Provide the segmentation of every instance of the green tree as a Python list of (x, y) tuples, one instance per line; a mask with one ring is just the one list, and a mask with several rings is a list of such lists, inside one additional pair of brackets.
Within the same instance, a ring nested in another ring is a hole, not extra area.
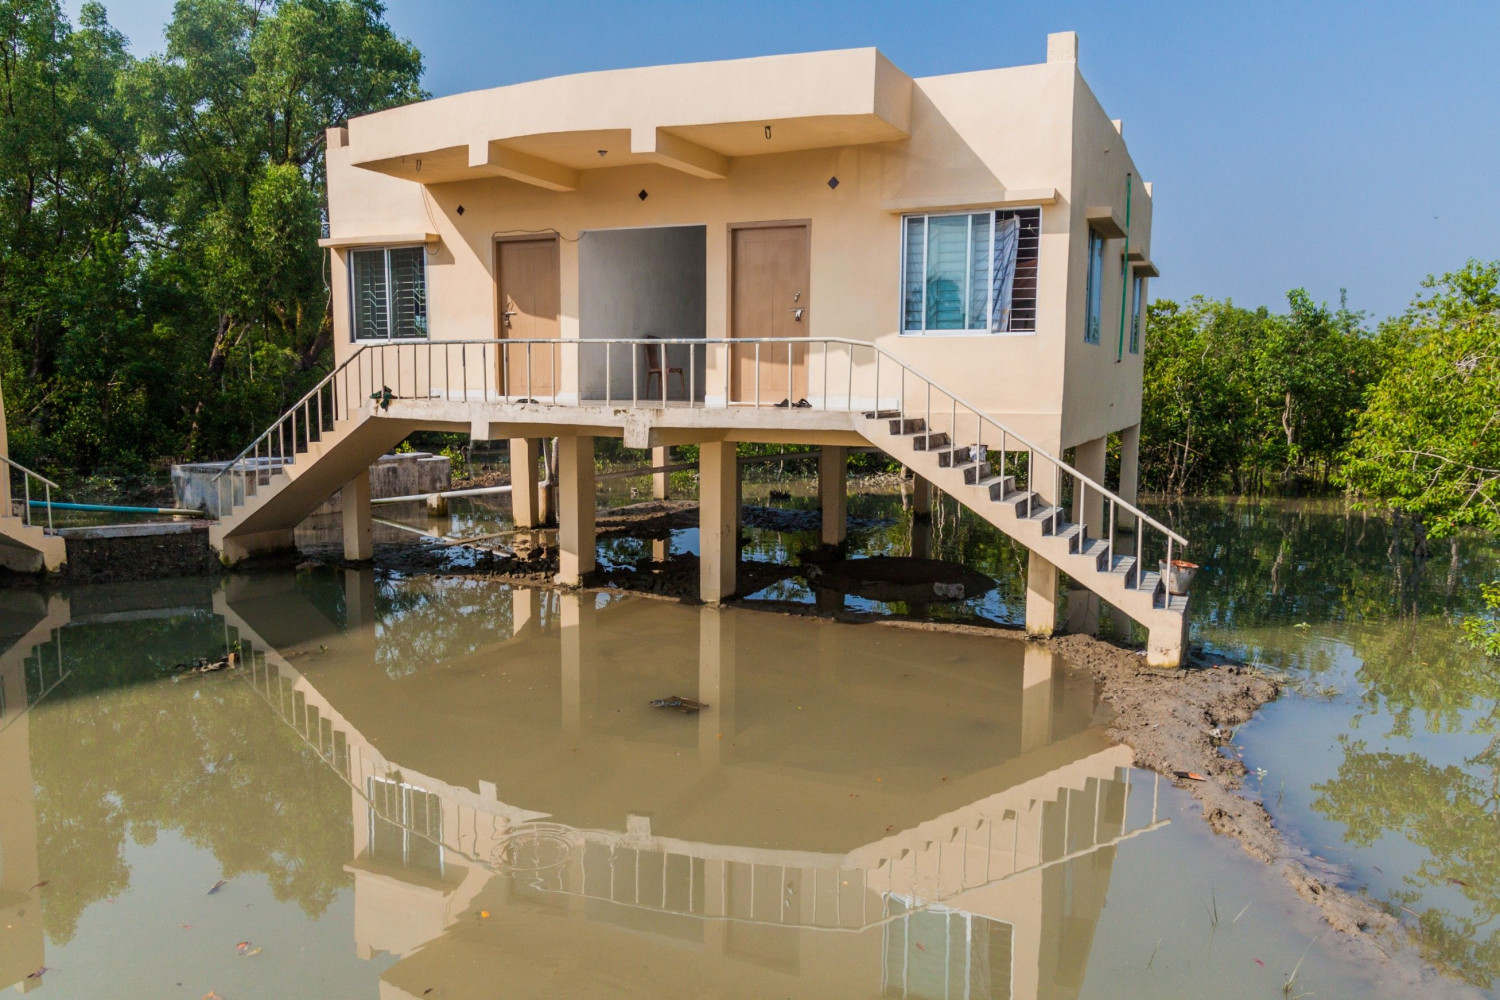
[(273, 4), (243, 0), (179, 0), (167, 32), (166, 53), (141, 64), (128, 81), (147, 150), (163, 164), (171, 193), (157, 208), (162, 228), (171, 234), (178, 277), (202, 304), (195, 314), (177, 319), (200, 357), (185, 450), (198, 453), (232, 447), (311, 382), (332, 341), (331, 297), (318, 244), (326, 195), (325, 132), (357, 115), (421, 98), (421, 57), (414, 47), (392, 34), (378, 0), (282, 0)]
[(1383, 325), (1379, 337), (1390, 366), (1371, 390), (1344, 457), (1343, 482), (1356, 494), (1418, 517), (1439, 537), (1469, 524), (1500, 531), (1500, 286), (1500, 262), (1469, 261), (1461, 270), (1424, 282), (1431, 293), (1418, 299), (1404, 315)]

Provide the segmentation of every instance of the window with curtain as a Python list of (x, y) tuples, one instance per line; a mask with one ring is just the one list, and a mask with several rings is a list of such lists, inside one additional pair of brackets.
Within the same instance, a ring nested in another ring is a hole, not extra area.
[(428, 336), (425, 278), (425, 249), (418, 246), (354, 250), (349, 253), (352, 306), (353, 336), (355, 340), (421, 339)]
[(1086, 315), (1085, 342), (1095, 344), (1100, 343), (1102, 315), (1102, 294), (1104, 239), (1090, 228), (1088, 242), (1088, 263), (1086, 275)]
[(1035, 333), (1037, 277), (1040, 240), (1040, 208), (1026, 208), (963, 213), (906, 216), (903, 221), (903, 333)]
[(1143, 337), (1144, 307), (1144, 278), (1137, 273), (1133, 278), (1132, 291), (1132, 310), (1129, 347), (1130, 353), (1139, 353)]

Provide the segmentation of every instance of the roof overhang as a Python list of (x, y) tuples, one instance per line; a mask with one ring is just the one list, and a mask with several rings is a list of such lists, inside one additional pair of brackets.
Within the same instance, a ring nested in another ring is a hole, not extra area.
[(1135, 275), (1156, 278), (1160, 276), (1159, 270), (1149, 259), (1143, 250), (1132, 248), (1129, 252), (1127, 259), (1131, 266)]
[(1104, 239), (1121, 239), (1127, 234), (1124, 226), (1115, 214), (1113, 208), (1109, 206), (1091, 206), (1087, 208), (1086, 215), (1089, 227)]
[(706, 180), (727, 177), (734, 158), (899, 140), (909, 136), (912, 80), (875, 49), (855, 49), (581, 74), (456, 95), (384, 111), (350, 120), (347, 143), (352, 165), (427, 185), (498, 176), (555, 191), (576, 190), (585, 171), (654, 163)]
[(325, 238), (319, 240), (319, 246), (323, 248), (353, 248), (377, 246), (393, 246), (405, 244), (435, 244), (441, 241), (439, 234), (427, 232), (382, 234)]

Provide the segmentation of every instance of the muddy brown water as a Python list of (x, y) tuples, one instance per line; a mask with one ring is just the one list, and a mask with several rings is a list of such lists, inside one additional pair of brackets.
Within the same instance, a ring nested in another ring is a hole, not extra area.
[[(1271, 870), (1211, 833), (1189, 796), (1130, 765), (1131, 753), (1104, 736), (1111, 714), (1088, 677), (1045, 651), (1005, 637), (907, 631), (597, 593), (563, 594), (478, 580), (329, 569), (0, 597), (0, 984), (39, 988), (42, 996), (659, 997), (1252, 997), (1291, 996), (1461, 995), (1485, 987), (1494, 803), (1483, 796), (1494, 698), (1451, 630), (1466, 586), (1496, 568), (1489, 549), (1463, 551), (1450, 589), (1446, 562), (1429, 558), (1420, 580), (1374, 581), (1388, 550), (1379, 529), (1336, 508), (1216, 505), (1175, 514), (1216, 557), (1203, 577), (1197, 636), (1283, 671), (1297, 689), (1246, 726), (1233, 745), (1265, 774), (1251, 783), (1292, 838), (1345, 867), (1349, 879), (1417, 914), (1415, 946), (1454, 975), (1422, 977), (1357, 960)], [(1005, 545), (940, 521), (936, 556), (966, 558), (1002, 584), (963, 613), (1006, 615)], [(855, 552), (901, 553), (900, 499), (859, 501), (891, 522), (852, 540)], [(795, 533), (751, 538), (751, 557), (781, 558), (808, 542)], [(239, 669), (185, 677), (175, 666), (241, 650)], [(710, 704), (697, 715), (650, 708), (648, 700), (678, 694)], [(460, 529), (505, 516), (488, 507), (453, 514)]]

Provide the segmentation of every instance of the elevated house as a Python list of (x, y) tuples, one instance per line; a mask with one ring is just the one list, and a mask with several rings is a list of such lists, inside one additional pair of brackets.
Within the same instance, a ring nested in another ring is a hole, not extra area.
[[(845, 448), (874, 444), (1029, 548), (1027, 628), (1051, 632), (1061, 570), (1079, 591), (1079, 607), (1103, 601), (1148, 628), (1151, 663), (1176, 665), (1181, 654), (1187, 600), (1165, 593), (1157, 565), (1178, 555), (1186, 540), (1134, 507), (1141, 395), (1142, 311), (1151, 275), (1152, 190), (1078, 70), (1075, 34), (1049, 35), (1045, 63), (913, 80), (873, 48), (581, 74), (444, 97), (354, 119), (328, 134), (329, 237), (335, 308), (336, 370), (245, 450), (218, 481), (226, 511), (211, 536), (226, 562), (292, 545), (292, 528), (332, 493), (343, 489), (346, 555), (371, 556), (367, 466), (416, 429), (463, 431), (477, 440), (511, 439), (515, 516), (522, 526), (537, 521), (538, 441), (558, 437), (559, 583), (580, 584), (594, 567), (593, 439), (620, 436), (631, 447), (699, 446), (702, 598), (713, 604), (736, 593), (739, 442), (820, 444), (825, 543), (843, 541)], [(1106, 445), (1119, 438), (1119, 481), (1106, 484)]]

